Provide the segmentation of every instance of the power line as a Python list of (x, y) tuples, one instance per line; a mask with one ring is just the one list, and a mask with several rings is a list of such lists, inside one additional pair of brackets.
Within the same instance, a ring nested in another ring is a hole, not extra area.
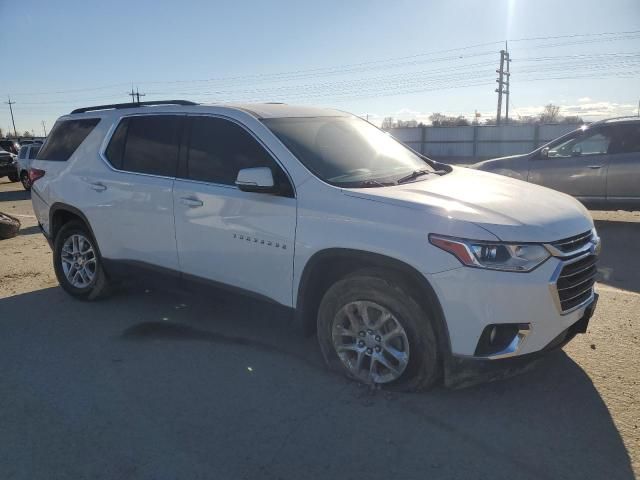
[[(299, 78), (354, 73), (379, 69), (394, 68), (429, 62), (446, 61), (493, 54), (493, 52), (484, 52), (467, 55), (457, 55), (433, 59), (415, 60), (425, 57), (441, 54), (463, 51), (500, 44), (503, 41), (495, 41), (460, 47), (417, 54), (334, 66), (261, 74), (188, 80), (177, 80), (140, 82), (148, 85), (216, 82), (220, 83), (244, 81), (277, 81), (294, 80)], [(579, 39), (574, 41), (533, 46), (533, 48), (545, 48), (574, 45), (607, 41), (613, 41), (640, 38), (640, 30), (618, 32), (608, 32), (532, 37), (509, 40), (513, 42), (526, 42), (571, 39)], [(13, 95), (50, 95), (102, 90), (119, 87), (128, 83), (117, 83), (104, 86), (90, 88), (36, 92), (21, 92)], [(392, 65), (388, 65), (391, 61)]]

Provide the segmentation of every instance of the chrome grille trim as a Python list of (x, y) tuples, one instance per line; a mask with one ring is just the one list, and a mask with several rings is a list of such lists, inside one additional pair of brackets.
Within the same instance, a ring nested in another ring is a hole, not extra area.
[[(566, 315), (590, 303), (595, 298), (594, 287), (596, 282), (597, 268), (597, 262), (596, 245), (590, 242), (591, 247), (590, 250), (575, 257), (564, 260), (559, 263), (550, 281), (549, 287), (556, 306), (561, 315)], [(585, 262), (585, 265), (575, 269), (575, 263)], [(587, 271), (588, 275), (581, 277)]]

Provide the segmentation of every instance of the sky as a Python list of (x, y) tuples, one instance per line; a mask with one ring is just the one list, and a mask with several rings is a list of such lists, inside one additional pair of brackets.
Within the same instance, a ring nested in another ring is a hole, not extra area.
[[(332, 107), (362, 115), (379, 124), (385, 116), (426, 121), (432, 112), (471, 117), (478, 111), (484, 119), (495, 115), (497, 98), (495, 81), (501, 50), (507, 40), (511, 63), (510, 107), (512, 117), (534, 115), (550, 102), (561, 106), (561, 114), (593, 119), (637, 113), (640, 96), (640, 0), (418, 0), (224, 1), (154, 0), (66, 1), (0, 0), (0, 44), (5, 54), (0, 79), (0, 99), (5, 102), (11, 95), (17, 131), (43, 132), (43, 120), (48, 131), (56, 118), (78, 107), (127, 101), (132, 86), (145, 94), (144, 100), (181, 98), (206, 103), (237, 101), (274, 101)], [(0, 103), (0, 128), (6, 131), (12, 125), (8, 105)]]

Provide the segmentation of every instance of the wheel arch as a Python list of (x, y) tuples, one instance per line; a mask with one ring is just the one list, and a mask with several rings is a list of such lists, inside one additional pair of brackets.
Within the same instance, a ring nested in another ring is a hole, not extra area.
[(78, 219), (85, 224), (94, 240), (97, 243), (95, 235), (90, 223), (85, 215), (78, 209), (70, 205), (56, 201), (50, 208), (49, 213), (49, 235), (54, 243), (58, 232), (62, 226), (70, 221)]
[(339, 248), (332, 248), (316, 252), (306, 263), (299, 281), (296, 300), (295, 318), (296, 326), (307, 335), (312, 334), (315, 330), (317, 311), (322, 297), (331, 284), (358, 270), (373, 269), (384, 270), (397, 279), (409, 290), (409, 294), (429, 313), (433, 319), (439, 347), (444, 355), (448, 356), (451, 352), (449, 335), (443, 311), (436, 293), (427, 279), (414, 267), (398, 259), (381, 254), (353, 249)]

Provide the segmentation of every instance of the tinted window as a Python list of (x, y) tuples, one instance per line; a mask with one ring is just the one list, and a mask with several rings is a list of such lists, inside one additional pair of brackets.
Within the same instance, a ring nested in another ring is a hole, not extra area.
[(640, 121), (636, 124), (616, 125), (613, 129), (613, 137), (612, 144), (608, 152), (612, 154), (621, 153), (636, 153), (640, 152)]
[(40, 147), (38, 146), (32, 146), (29, 153), (29, 159), (35, 159), (37, 154), (39, 151)]
[(23, 159), (26, 158), (26, 155), (28, 148), (27, 146), (22, 146), (19, 151), (18, 156), (19, 159)]
[(548, 154), (549, 157), (566, 157), (607, 154), (611, 140), (610, 129), (602, 128), (593, 132), (587, 131), (584, 135), (580, 135), (565, 141), (551, 148)]
[(41, 160), (62, 161), (66, 161), (70, 157), (98, 123), (101, 119), (80, 119), (76, 120), (69, 120), (57, 122), (50, 133), (47, 141), (43, 148), (41, 149), (37, 158)]
[(18, 154), (19, 149), (19, 145), (16, 143), (12, 141), (6, 140), (7, 141), (2, 141), (0, 142), (0, 146), (5, 150), (11, 153)]
[(105, 154), (110, 163), (117, 169), (122, 169), (124, 149), (126, 138), (129, 121), (129, 119), (125, 118), (120, 123), (112, 136)]
[(244, 168), (261, 167), (270, 167), (273, 173), (275, 182), (282, 186), (290, 186), (287, 177), (270, 155), (258, 142), (254, 137), (241, 127), (231, 122), (222, 119), (207, 117), (192, 117), (191, 122), (191, 133), (187, 167), (187, 178), (202, 181), (231, 185), (235, 185), (238, 171)]
[[(180, 127), (182, 123), (182, 117), (174, 115), (155, 115), (151, 116), (129, 117), (121, 168), (128, 171), (167, 176), (175, 176), (177, 165), (180, 137)], [(114, 155), (118, 147), (114, 144)], [(116, 142), (122, 141), (116, 138)]]

